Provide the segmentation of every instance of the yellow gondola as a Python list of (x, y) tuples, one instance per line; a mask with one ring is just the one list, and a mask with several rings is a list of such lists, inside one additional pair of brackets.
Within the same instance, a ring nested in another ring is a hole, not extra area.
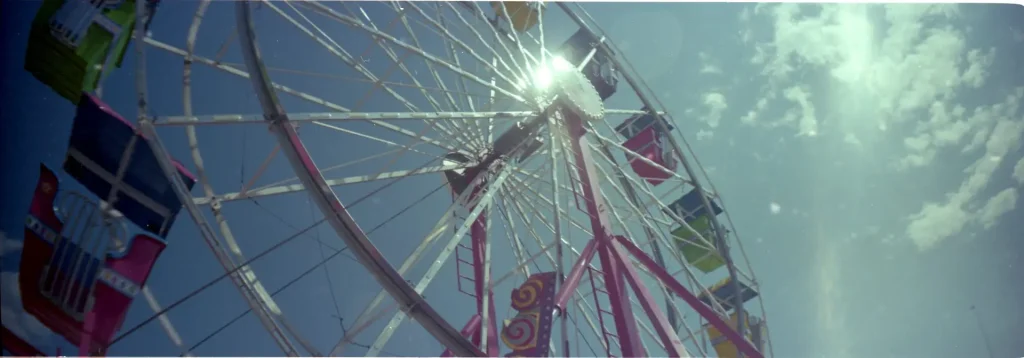
[(492, 1), (491, 5), (499, 21), (505, 21), (505, 10), (508, 10), (508, 20), (510, 20), (512, 29), (520, 33), (525, 32), (537, 25), (540, 14), (539, 7), (542, 6), (540, 2), (524, 1)]
[[(708, 338), (715, 350), (717, 356), (721, 358), (731, 358), (739, 356), (738, 351), (734, 343), (725, 336), (714, 326), (708, 325), (707, 328)], [(762, 345), (760, 342), (764, 337), (763, 332), (764, 326), (759, 318), (745, 314), (746, 327), (745, 334), (746, 338), (752, 342), (756, 348), (760, 350)], [(737, 320), (737, 315), (734, 311), (730, 316), (728, 324), (735, 329)]]

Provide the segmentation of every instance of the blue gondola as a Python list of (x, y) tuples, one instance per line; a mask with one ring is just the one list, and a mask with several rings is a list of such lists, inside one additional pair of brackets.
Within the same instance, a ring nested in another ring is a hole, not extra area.
[[(582, 72), (594, 86), (602, 100), (606, 100), (616, 92), (618, 81), (616, 69), (610, 58), (611, 54), (598, 50)], [(600, 39), (587, 29), (581, 28), (568, 39), (561, 47), (559, 51), (562, 57), (573, 64), (580, 64), (598, 43)]]
[[(99, 99), (89, 94), (83, 94), (78, 107), (66, 159), (64, 163), (64, 170), (102, 200), (106, 201), (115, 182), (121, 159), (133, 137), (138, 136), (113, 207), (120, 212), (129, 220), (150, 233), (165, 239), (182, 204), (172, 189), (169, 180), (163, 175), (155, 156), (146, 141), (131, 125)], [(175, 161), (177, 172), (189, 190), (194, 185), (195, 179), (181, 164)]]

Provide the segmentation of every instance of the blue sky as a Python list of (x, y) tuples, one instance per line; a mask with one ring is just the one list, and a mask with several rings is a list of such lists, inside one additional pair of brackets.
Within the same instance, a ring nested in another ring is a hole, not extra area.
[[(678, 122), (676, 133), (687, 139), (725, 201), (760, 284), (776, 357), (846, 356), (941, 357), (987, 356), (984, 332), (995, 357), (1023, 355), (1024, 293), (1016, 284), (1024, 274), (1021, 238), (1024, 213), (1016, 204), (1023, 181), (1024, 79), (1018, 75), (1024, 32), (1024, 7), (1008, 5), (905, 5), (587, 4), (586, 8)], [(60, 168), (75, 108), (22, 70), (28, 28), (38, 2), (11, 2), (4, 10), (3, 111), (0, 229), (3, 233), (3, 322), (48, 352), (71, 347), (19, 310), (15, 282), (22, 225), (40, 163)], [(265, 6), (255, 13), (261, 48), (269, 67), (273, 81), (344, 106), (370, 112), (407, 110), (380, 90), (361, 102), (371, 84), (347, 80), (359, 75)], [(336, 315), (349, 326), (380, 288), (361, 266), (343, 253), (274, 297), (291, 324), (320, 351), (328, 351), (343, 333)], [(410, 178), (354, 205), (352, 213), (365, 231), (387, 222), (369, 236), (395, 267), (410, 254), (451, 202), (443, 189), (389, 222), (391, 216), (443, 184), (439, 173)], [(242, 251), (250, 258), (322, 217), (301, 193), (226, 202), (223, 212)], [(217, 125), (198, 128), (199, 143), (211, 185), (216, 193), (235, 192), (254, 174), (277, 143), (262, 125)], [(149, 279), (153, 295), (165, 306), (224, 273), (185, 214), (172, 230), (167, 248)], [(234, 287), (224, 280), (171, 311), (167, 316), (187, 349), (247, 309)], [(345, 244), (324, 224), (252, 265), (267, 291), (275, 291)], [(199, 64), (193, 65), (193, 105), (197, 114), (259, 113), (259, 104), (247, 80)], [(304, 123), (301, 138), (321, 168), (393, 149), (374, 141)], [(148, 80), (152, 114), (162, 116), (182, 115), (182, 59), (176, 55), (149, 47)], [(250, 314), (191, 351), (197, 355), (277, 355), (281, 353)], [(446, 264), (425, 292), (428, 301), (458, 328), (472, 313), (472, 300), (456, 291), (455, 264)], [(392, 70), (386, 55), (363, 33), (303, 11), (377, 75)], [(151, 30), (153, 38), (182, 49), (197, 1), (163, 3)], [(195, 53), (213, 59), (234, 28), (234, 10), (230, 3), (213, 2), (200, 31)], [(177, 355), (183, 353), (155, 321), (111, 348), (110, 355)], [(105, 99), (127, 118), (135, 118), (134, 58), (131, 54), (104, 84)], [(440, 355), (441, 346), (417, 324), (403, 324), (381, 354)], [(420, 167), (432, 156), (410, 153), (382, 157), (326, 175), (335, 178)], [(183, 127), (159, 129), (173, 155), (194, 169)], [(549, 49), (560, 43), (575, 30), (555, 8), (544, 24)], [(514, 260), (501, 228), (494, 227), (494, 269), (497, 276), (509, 270)], [(289, 178), (294, 174), (280, 153), (272, 158), (257, 187)], [(400, 26), (388, 27), (390, 10), (368, 3), (365, 10), (378, 26), (405, 42), (410, 38)], [(381, 181), (334, 187), (342, 201), (349, 204), (387, 183)], [(400, 143), (410, 140), (361, 123), (346, 122), (342, 127)], [(288, 112), (324, 112), (332, 109), (281, 94)], [(617, 109), (638, 109), (637, 101), (623, 85), (606, 106)], [(140, 295), (124, 325), (131, 327), (154, 314)], [(514, 279), (496, 288), (497, 316), (508, 319), (508, 293)], [(439, 36), (417, 27), (425, 51), (444, 55)], [(429, 81), (423, 61), (399, 51), (420, 80)], [(370, 344), (390, 314), (357, 337), (358, 344)], [(221, 61), (240, 67), (237, 42), (230, 43)], [(424, 109), (428, 103), (411, 88), (395, 89)], [(665, 184), (654, 191), (668, 201), (680, 196)], [(415, 283), (426, 270), (427, 263), (419, 263), (408, 277)], [(583, 233), (568, 229), (572, 244), (582, 250)], [(414, 148), (436, 156), (439, 150), (423, 144)], [(365, 348), (349, 347), (345, 354), (363, 354)], [(422, 123), (399, 122), (416, 132)], [(77, 188), (71, 179), (63, 178), (64, 189)], [(198, 183), (192, 194), (200, 198), (204, 191)], [(540, 225), (534, 225), (542, 237), (551, 238)], [(333, 75), (313, 77), (295, 71)]]

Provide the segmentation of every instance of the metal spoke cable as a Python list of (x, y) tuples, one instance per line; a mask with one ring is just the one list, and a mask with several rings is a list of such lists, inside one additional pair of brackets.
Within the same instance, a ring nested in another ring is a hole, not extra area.
[[(266, 213), (291, 229), (295, 230), (299, 230), (299, 228), (293, 225), (279, 215), (275, 213), (269, 209), (263, 206), (254, 198), (249, 198), (252, 203), (266, 212)], [(327, 244), (322, 242), (318, 236), (314, 237), (310, 237), (315, 239), (318, 243), (331, 249), (337, 252), (339, 249)]]
[[(340, 306), (329, 271), (324, 264), (323, 270), (328, 286), (333, 305), (335, 309), (337, 316), (341, 316)], [(316, 240), (318, 244), (318, 250), (322, 260), (324, 261), (328, 260), (328, 256), (325, 254), (324, 247), (327, 246), (320, 239), (319, 231), (316, 232)], [(315, 209), (311, 201), (309, 203), (310, 215), (315, 217)]]
[[(225, 278), (241, 270), (246, 267), (254, 261), (266, 255), (287, 243), (305, 234), (310, 230), (323, 223), (326, 219), (322, 218), (311, 225), (299, 231), (251, 258), (204, 285), (193, 291), (177, 301), (167, 306), (163, 309), (120, 335), (111, 341), (107, 346), (111, 346), (147, 324), (155, 320), (160, 316), (165, 314), (172, 309), (195, 296)], [(385, 189), (407, 177), (401, 177), (382, 186), (353, 201), (348, 207), (350, 209), (384, 189)], [(338, 252), (344, 249), (333, 249)], [(373, 230), (367, 233), (368, 236)]]
[[(324, 246), (320, 246), (322, 256), (323, 254), (323, 247), (331, 248), (335, 252), (328, 256), (323, 256), (320, 262), (298, 276), (288, 282), (280, 288), (271, 293), (271, 297), (273, 297), (311, 273), (318, 268), (323, 267), (327, 273), (325, 264), (345, 251), (347, 247), (340, 249), (335, 249), (327, 245), (320, 242)], [(221, 332), (239, 320), (252, 311), (251, 309), (247, 309), (222, 326), (193, 345), (188, 351), (193, 351), (201, 345)], [(437, 191), (445, 186), (443, 184), (422, 197), (385, 221), (385, 222), (368, 231), (367, 235), (372, 233), (384, 225), (393, 220), (406, 211), (418, 204)], [(333, 285), (331, 285), (331, 292), (335, 305), (337, 316), (342, 321), (340, 310), (337, 299), (333, 291)], [(350, 344), (369, 349), (369, 345), (363, 344), (356, 342), (349, 342)], [(307, 230), (319, 225), (325, 219), (321, 219), (311, 225)], [(354, 258), (344, 253), (344, 257), (357, 262)], [(342, 322), (343, 335), (347, 331)], [(328, 273), (327, 279), (330, 284), (330, 277)], [(382, 350), (385, 354), (394, 355), (386, 352)]]
[(413, 207), (425, 200), (430, 196), (437, 192), (448, 185), (446, 183), (442, 183), (442, 184), (422, 197), (412, 203), (390, 217), (367, 232), (367, 235), (377, 230), (404, 213)]
[[(280, 67), (267, 66), (268, 71), (285, 73), (313, 77), (320, 79), (331, 80), (335, 80), (349, 82), (373, 83), (377, 82), (375, 81), (363, 78), (357, 78), (340, 75), (307, 71)], [(382, 85), (397, 87), (402, 87), (427, 90), (435, 92), (456, 94), (464, 96), (468, 96), (484, 98), (489, 97), (485, 94), (464, 92), (436, 87), (432, 87), (403, 82), (389, 81), (380, 81)], [(224, 62), (221, 64), (235, 67), (239, 67), (243, 65), (242, 63), (228, 62)]]
[[(348, 112), (351, 110), (337, 104), (309, 94), (295, 90), (277, 83), (271, 83), (274, 88), (278, 91), (286, 93), (308, 102), (326, 107), (335, 111)], [(417, 136), (413, 133), (381, 120), (372, 119), (368, 121), (378, 126), (405, 136), (420, 139), (428, 143), (443, 149), (453, 150), (436, 139)], [(238, 68), (215, 63), (213, 60), (203, 57), (195, 55), (191, 55), (190, 59), (192, 62), (201, 63), (230, 74), (244, 78), (248, 78), (250, 74)], [(156, 48), (184, 57), (188, 55), (186, 51), (156, 40), (150, 37), (145, 37), (145, 43)]]
[[(340, 307), (331, 277), (330, 272), (325, 264), (322, 267), (328, 287), (331, 299), (337, 315), (341, 317)], [(315, 234), (315, 240), (317, 243), (318, 250), (321, 257), (321, 261), (325, 263), (335, 255), (329, 256), (325, 255), (324, 247), (330, 247), (321, 240), (319, 230)], [(307, 201), (310, 213), (310, 217), (315, 217), (315, 209), (312, 201)], [(334, 250), (339, 252), (342, 250)], [(286, 284), (282, 289), (287, 286)], [(276, 292), (271, 295), (278, 293)]]
[[(599, 356), (596, 352), (591, 344), (582, 333), (582, 331), (577, 323), (576, 319), (571, 315), (566, 315), (574, 326), (577, 327), (578, 336), (583, 340), (587, 347), (590, 351), (593, 357), (597, 357)], [(578, 355), (578, 348), (577, 353)]]
[(281, 241), (247, 260), (241, 264), (194, 290), (180, 299), (167, 306), (162, 310), (155, 313), (150, 317), (129, 329), (111, 341), (107, 346), (111, 346), (133, 333), (142, 327), (155, 320), (169, 311), (202, 292), (229, 276), (236, 273), (249, 265), (254, 261), (265, 256), (285, 244), (292, 241), (325, 221), (327, 219), (320, 219), (315, 223)]
[[(380, 81), (386, 80), (393, 72), (396, 69), (401, 68), (412, 77), (408, 70), (389, 48), (384, 48), (394, 63), (385, 74), (383, 78), (379, 78), (371, 72), (361, 63), (357, 63), (353, 57), (342, 47), (338, 44), (325, 33), (308, 18), (296, 9), (297, 14), (322, 35), (318, 36), (310, 30), (282, 11), (272, 4), (268, 3), (268, 5), (297, 28), (325, 47), (329, 51), (336, 55), (355, 70), (359, 72), (369, 79), (374, 81), (375, 85), (356, 103), (354, 110), (360, 108), (375, 90), (381, 88), (408, 109), (414, 111), (420, 111), (417, 107), (395, 91), (389, 87), (380, 85)], [(437, 124), (432, 122), (426, 123), (433, 128), (437, 128)], [(403, 57), (410, 53), (405, 51)], [(449, 147), (450, 150), (457, 150), (457, 149)], [(441, 132), (447, 132), (443, 130), (438, 130)], [(288, 5), (294, 9), (289, 3)]]
[[(315, 265), (270, 294), (272, 298), (303, 278), (307, 276), (330, 260), (344, 253), (348, 248), (347, 247), (337, 251), (323, 259)], [(190, 347), (188, 351), (193, 351), (206, 342), (239, 320), (252, 311), (253, 309), (249, 308), (206, 336)], [(358, 262), (349, 255), (343, 255), (354, 262)], [(319, 222), (323, 222), (322, 218)]]

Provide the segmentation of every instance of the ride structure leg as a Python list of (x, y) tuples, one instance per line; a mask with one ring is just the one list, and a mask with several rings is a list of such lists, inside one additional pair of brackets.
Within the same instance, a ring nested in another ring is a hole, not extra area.
[[(616, 250), (624, 250), (632, 255), (672, 292), (676, 294), (686, 302), (713, 326), (729, 339), (746, 358), (763, 358), (763, 354), (757, 350), (753, 344), (747, 340), (734, 328), (688, 290), (666, 270), (657, 263), (632, 242), (622, 237), (617, 237)], [(625, 258), (625, 252), (618, 253)]]
[[(483, 341), (483, 334), (487, 335), (486, 354), (492, 357), (497, 356), (499, 352), (497, 327), (496, 323), (493, 290), (488, 288), (486, 280), (490, 273), (485, 271), (485, 254), (487, 235), (487, 211), (483, 210), (474, 220), (470, 228), (474, 291), (473, 297), (476, 301), (477, 311), (467, 322), (461, 332), (464, 337), (470, 338), (473, 344), (479, 347)], [(487, 182), (482, 182), (481, 184), (471, 188), (463, 188), (463, 190), (472, 190), (469, 200), (471, 203), (475, 197), (481, 193), (481, 188)], [(483, 174), (484, 170), (478, 167), (467, 171), (468, 175), (472, 177)], [(442, 354), (443, 358), (452, 356), (452, 352), (447, 348)], [(487, 322), (483, 323), (485, 303), (487, 311)], [(453, 191), (453, 198), (457, 197), (459, 193)], [(467, 206), (470, 211), (476, 206)], [(485, 323), (487, 327), (485, 332), (482, 326)], [(485, 293), (488, 299), (484, 301)]]
[[(483, 335), (486, 334), (486, 352), (489, 357), (496, 357), (498, 353), (497, 329), (495, 315), (495, 309), (492, 289), (487, 288), (485, 277), (489, 277), (489, 273), (485, 273), (485, 256), (484, 252), (487, 239), (486, 210), (476, 218), (471, 229), (471, 233), (474, 273), (474, 289), (477, 308), (477, 315), (484, 318), (484, 310), (487, 309), (486, 321), (487, 329), (480, 329), (473, 335), (472, 342), (478, 346), (481, 344)], [(487, 295), (487, 307), (484, 307), (484, 295)]]
[[(655, 330), (661, 340), (668, 354), (673, 357), (687, 357), (690, 356), (683, 346), (670, 321), (665, 315), (657, 306), (653, 297), (650, 292), (643, 283), (628, 257), (623, 252), (616, 240), (612, 240), (605, 243), (613, 253), (612, 257), (616, 259), (622, 270), (626, 281), (638, 297), (639, 302), (645, 312), (654, 324)], [(623, 240), (623, 236), (616, 236), (616, 239)]]
[(583, 273), (591, 261), (596, 252), (597, 240), (590, 240), (581, 252), (577, 261), (573, 266), (570, 272), (566, 277), (555, 298), (555, 304), (558, 308), (561, 315), (565, 314), (568, 301), (580, 283)]
[(607, 212), (609, 207), (595, 190), (599, 187), (597, 178), (591, 176), (591, 172), (595, 172), (592, 155), (589, 149), (589, 142), (585, 136), (586, 131), (580, 118), (571, 112), (563, 110), (561, 112), (568, 125), (569, 136), (574, 154), (579, 179), (582, 185), (583, 193), (590, 218), (598, 257), (599, 257), (613, 315), (622, 356), (627, 357), (637, 357), (646, 356), (641, 344), (639, 333), (625, 287), (621, 268), (609, 244), (613, 239), (609, 234), (610, 226)]

